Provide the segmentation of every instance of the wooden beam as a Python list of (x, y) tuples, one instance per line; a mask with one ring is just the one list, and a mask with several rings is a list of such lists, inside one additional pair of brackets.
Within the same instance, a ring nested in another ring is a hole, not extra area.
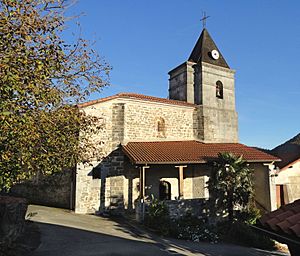
[(179, 193), (179, 199), (183, 199), (184, 182), (183, 169), (187, 167), (186, 165), (184, 166), (176, 166), (174, 167), (178, 168), (179, 172), (178, 187)]
[(144, 221), (145, 211), (145, 169), (150, 168), (150, 166), (144, 166), (140, 168), (140, 193), (142, 208), (142, 221)]

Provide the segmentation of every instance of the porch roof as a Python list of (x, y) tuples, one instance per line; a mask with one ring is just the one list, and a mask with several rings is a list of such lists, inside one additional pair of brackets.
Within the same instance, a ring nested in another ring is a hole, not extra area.
[(147, 142), (130, 142), (122, 146), (124, 152), (134, 164), (177, 164), (182, 163), (182, 164), (205, 163), (218, 157), (218, 153), (223, 152), (230, 152), (238, 156), (242, 155), (245, 160), (249, 162), (267, 162), (280, 161), (280, 159), (257, 149), (238, 143), (205, 143), (193, 140), (191, 141), (169, 141)]

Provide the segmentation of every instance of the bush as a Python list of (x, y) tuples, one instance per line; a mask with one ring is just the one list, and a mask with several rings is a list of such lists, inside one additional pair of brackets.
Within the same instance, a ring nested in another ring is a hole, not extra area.
[(170, 227), (170, 223), (169, 210), (166, 204), (162, 201), (153, 198), (149, 206), (148, 205), (148, 210), (145, 217), (145, 225), (151, 228), (156, 230), (160, 234), (165, 236), (169, 234)]
[(256, 223), (257, 219), (259, 219), (261, 217), (260, 210), (258, 209), (254, 206), (250, 206), (248, 210), (239, 212), (236, 213), (236, 219), (240, 222), (247, 224), (251, 224), (251, 225)]
[(207, 219), (201, 217), (199, 218), (188, 214), (176, 220), (173, 220), (171, 224), (170, 235), (176, 238), (181, 239), (189, 240), (197, 242), (202, 241), (206, 241), (215, 243), (218, 241), (219, 237), (216, 231), (216, 230), (215, 226), (211, 225), (208, 224)]
[(228, 224), (223, 226), (222, 235), (221, 239), (226, 242), (229, 242), (238, 244), (246, 246), (249, 246), (262, 249), (266, 249), (271, 250), (275, 248), (275, 244), (274, 241), (269, 238), (269, 237), (262, 234), (250, 227), (248, 224), (240, 222), (236, 222), (229, 225)]
[(233, 223), (229, 221), (218, 222), (215, 224), (210, 224), (207, 217), (203, 216), (193, 216), (190, 212), (176, 220), (171, 220), (169, 214), (169, 209), (165, 203), (156, 199), (153, 199), (149, 206), (145, 219), (145, 225), (155, 230), (161, 235), (167, 236), (168, 235), (175, 238), (193, 241), (196, 242), (203, 241), (212, 243), (216, 243), (220, 241), (232, 243), (264, 249), (274, 249), (275, 244), (273, 240), (251, 228), (250, 225), (255, 223), (256, 219), (260, 216), (259, 210), (253, 207), (252, 207), (247, 211), (236, 212), (235, 219)]

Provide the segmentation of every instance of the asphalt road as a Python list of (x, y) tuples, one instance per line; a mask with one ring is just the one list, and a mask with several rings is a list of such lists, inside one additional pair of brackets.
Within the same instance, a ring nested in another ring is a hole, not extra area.
[(37, 223), (41, 233), (41, 244), (32, 255), (35, 256), (58, 256), (62, 255), (73, 256), (91, 256), (110, 255), (114, 256), (125, 255), (135, 256), (136, 255), (149, 255), (153, 256), (168, 255), (187, 255), (210, 256), (240, 256), (287, 255), (285, 254), (274, 253), (256, 249), (224, 244), (195, 243), (173, 239), (163, 239), (129, 223), (119, 220), (114, 221), (109, 219), (91, 215), (81, 215), (75, 214), (67, 210), (41, 206), (30, 205), (27, 212), (32, 214), (31, 220)]

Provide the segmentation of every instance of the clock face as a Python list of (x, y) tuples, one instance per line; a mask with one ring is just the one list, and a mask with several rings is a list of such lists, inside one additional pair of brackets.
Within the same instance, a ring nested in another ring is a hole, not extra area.
[(219, 52), (216, 50), (212, 50), (211, 53), (212, 58), (216, 60), (219, 59)]

